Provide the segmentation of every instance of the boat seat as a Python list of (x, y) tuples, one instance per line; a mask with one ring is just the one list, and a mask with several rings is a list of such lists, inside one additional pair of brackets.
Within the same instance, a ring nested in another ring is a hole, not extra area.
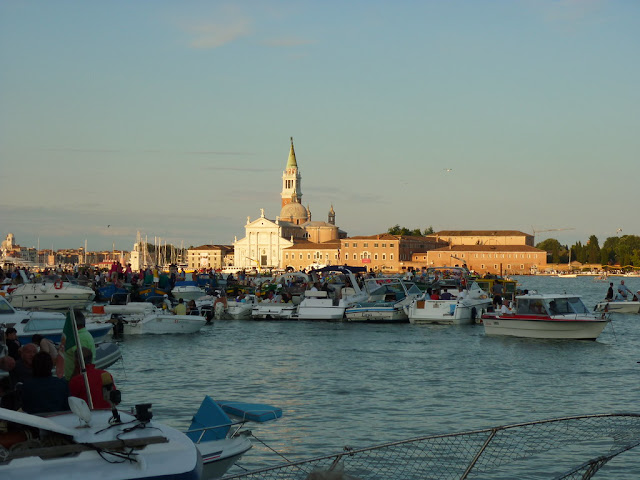
[[(205, 396), (196, 414), (193, 418), (190, 427), (186, 434), (194, 443), (225, 439), (230, 429), (232, 421), (217, 403), (209, 396)], [(197, 429), (209, 428), (203, 434), (202, 430)]]

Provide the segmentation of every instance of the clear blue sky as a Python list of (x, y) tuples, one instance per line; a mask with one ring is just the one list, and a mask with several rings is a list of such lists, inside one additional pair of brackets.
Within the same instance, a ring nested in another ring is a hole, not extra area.
[(292, 135), (303, 180), (303, 204), (310, 206), (314, 220), (325, 220), (333, 203), (339, 226), (353, 236), (380, 233), (397, 224), (411, 228), (458, 229), (574, 229), (538, 234), (536, 241), (552, 237), (569, 244), (595, 233), (602, 242), (619, 228), (626, 234), (640, 234), (638, 214), (640, 169), (640, 2), (631, 0), (374, 1), (14, 1), (0, 0), (0, 236), (13, 232), (19, 245), (77, 249), (87, 240), (89, 249), (131, 249), (138, 232), (179, 245), (228, 244), (243, 236), (247, 217), (257, 218), (262, 207), (272, 220), (279, 214), (283, 172)]

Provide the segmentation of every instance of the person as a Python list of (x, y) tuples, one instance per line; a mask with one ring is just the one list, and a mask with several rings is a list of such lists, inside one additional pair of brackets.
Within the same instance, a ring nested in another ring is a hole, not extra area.
[[(96, 350), (94, 339), (90, 332), (86, 328), (85, 317), (81, 310), (75, 310), (75, 316), (78, 332), (78, 336), (80, 347), (86, 347), (90, 349), (94, 358)], [(76, 365), (76, 351), (79, 345), (74, 345), (70, 349), (64, 348), (64, 378), (68, 381), (73, 376)]]
[(186, 314), (189, 315), (199, 315), (199, 311), (196, 305), (196, 304), (195, 300), (191, 299), (188, 303), (186, 307)]
[(12, 357), (16, 361), (20, 359), (20, 352), (21, 344), (17, 337), (17, 330), (13, 327), (8, 327), (5, 332), (5, 342), (8, 349), (8, 355)]
[(494, 308), (496, 309), (500, 306), (501, 306), (503, 302), (502, 303), (503, 285), (496, 281), (493, 286), (492, 291), (494, 295), (493, 302)]
[(618, 292), (620, 295), (622, 299), (626, 301), (628, 298), (628, 294), (634, 295), (633, 294), (633, 292), (624, 284), (624, 280), (621, 280), (618, 288)]
[(436, 289), (430, 296), (430, 299), (433, 300), (439, 300), (440, 298), (439, 290)]
[(178, 300), (178, 303), (174, 309), (173, 308), (173, 313), (176, 315), (186, 315), (186, 306), (184, 303), (183, 297)]
[(69, 386), (65, 380), (52, 376), (53, 361), (51, 357), (47, 352), (41, 351), (34, 355), (32, 364), (33, 368), (33, 376), (25, 381), (22, 387), (22, 408), (26, 413), (35, 414), (50, 412), (69, 411), (68, 401), (69, 393)]
[[(109, 400), (109, 392), (116, 389), (115, 383), (111, 374), (105, 370), (97, 369), (93, 363), (93, 357), (90, 349), (83, 347), (81, 350), (84, 358), (86, 373), (93, 406), (94, 409), (110, 409), (112, 406)], [(69, 383), (69, 391), (70, 395), (85, 400), (88, 404), (88, 397), (85, 385), (83, 374), (79, 373), (72, 377)]]
[(640, 297), (640, 290), (638, 290), (634, 295), (632, 299), (632, 301), (639, 301)]
[(447, 288), (443, 288), (443, 291), (440, 297), (441, 300), (450, 300), (452, 299), (452, 295), (447, 290)]
[(503, 303), (500, 308), (500, 314), (502, 315), (511, 313), (511, 309), (508, 307), (506, 302), (503, 302)]
[(605, 300), (610, 301), (612, 301), (614, 297), (613, 283), (611, 282), (609, 285), (609, 287), (606, 295)]
[(163, 297), (163, 307), (162, 305), (163, 310), (166, 310), (171, 311), (173, 307), (172, 306), (171, 302), (168, 296), (168, 294), (164, 294)]
[(467, 293), (462, 286), (459, 286), (457, 298), (459, 303), (461, 301), (462, 301), (467, 297)]
[(53, 342), (49, 339), (39, 334), (34, 334), (31, 340), (34, 344), (38, 346), (40, 351), (44, 351), (50, 355), (55, 365), (55, 363), (58, 355), (58, 351), (56, 347)]
[(549, 309), (552, 315), (558, 314), (557, 304), (556, 304), (555, 300), (551, 300), (549, 304)]
[(23, 383), (33, 375), (33, 358), (38, 352), (38, 347), (34, 344), (30, 343), (23, 346), (20, 350), (20, 358), (16, 361), (15, 366), (10, 373), (11, 381), (14, 386), (18, 383)]
[(158, 267), (156, 265), (153, 269), (152, 273), (153, 277), (153, 283), (156, 288), (158, 287), (159, 283), (159, 276), (160, 276)]

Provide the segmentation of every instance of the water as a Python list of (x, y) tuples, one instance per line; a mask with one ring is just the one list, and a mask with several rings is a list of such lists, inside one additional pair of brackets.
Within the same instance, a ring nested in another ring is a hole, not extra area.
[[(257, 437), (290, 460), (340, 452), (344, 446), (361, 447), (425, 435), (434, 435), (565, 416), (600, 413), (640, 412), (637, 402), (640, 352), (639, 315), (617, 315), (596, 342), (536, 340), (485, 336), (483, 326), (429, 326), (304, 322), (217, 321), (197, 335), (128, 337), (122, 344), (124, 363), (110, 367), (123, 394), (123, 406), (152, 402), (155, 418), (182, 430), (187, 428), (205, 393), (219, 400), (242, 400), (272, 404), (283, 408), (283, 419), (250, 428)], [(518, 277), (522, 287), (545, 293), (579, 293), (590, 309), (605, 295), (609, 283), (594, 282), (592, 278)], [(640, 457), (636, 449), (615, 458), (598, 473), (597, 479), (640, 478)], [(255, 469), (279, 463), (282, 459), (256, 441), (255, 446), (239, 463), (246, 469)], [(639, 278), (624, 279), (633, 292), (640, 289)], [(611, 277), (617, 287), (621, 278)]]

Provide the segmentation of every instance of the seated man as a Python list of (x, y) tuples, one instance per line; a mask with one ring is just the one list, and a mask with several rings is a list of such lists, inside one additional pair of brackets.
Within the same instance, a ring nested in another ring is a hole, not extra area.
[(440, 299), (445, 300), (450, 300), (452, 299), (452, 295), (447, 291), (447, 288), (443, 288), (443, 293), (441, 294)]
[(173, 310), (173, 313), (177, 315), (186, 315), (186, 306), (184, 303), (184, 299), (180, 298), (177, 305), (176, 306)]
[(439, 300), (440, 298), (439, 290), (436, 290), (431, 294), (430, 299), (433, 300)]
[(45, 352), (38, 352), (33, 358), (32, 364), (33, 368), (33, 376), (29, 379), (25, 381), (22, 387), (22, 407), (25, 412), (32, 414), (65, 411), (69, 410), (68, 402), (69, 392), (69, 388), (66, 380), (52, 376), (53, 361), (50, 355)]
[[(82, 349), (88, 381), (94, 409), (108, 409), (112, 408), (109, 398), (110, 391), (116, 388), (112, 377), (110, 373), (104, 370), (96, 369), (93, 363), (93, 356), (90, 349), (83, 347)], [(72, 377), (69, 383), (69, 391), (70, 395), (85, 400), (88, 404), (88, 398), (82, 373), (78, 373)]]

